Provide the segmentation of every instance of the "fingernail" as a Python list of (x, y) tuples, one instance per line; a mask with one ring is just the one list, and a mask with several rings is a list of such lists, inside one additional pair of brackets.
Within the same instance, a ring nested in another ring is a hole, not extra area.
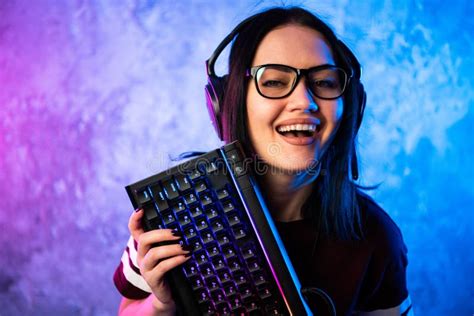
[(176, 230), (173, 230), (172, 233), (173, 236), (178, 237), (183, 237), (183, 235), (180, 231)]
[(188, 252), (190, 253), (187, 253), (184, 255), (186, 259), (187, 258), (190, 257), (192, 254), (192, 252)]
[(192, 251), (194, 247), (191, 245), (181, 245), (182, 250), (187, 251), (193, 252)]
[(137, 208), (133, 211), (138, 212), (142, 210), (143, 209), (139, 208)]

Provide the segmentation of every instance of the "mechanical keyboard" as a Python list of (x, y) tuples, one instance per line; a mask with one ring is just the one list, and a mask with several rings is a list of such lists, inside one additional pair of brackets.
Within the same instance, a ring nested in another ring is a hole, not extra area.
[(238, 142), (234, 142), (190, 160), (165, 171), (125, 187), (134, 207), (144, 208), (144, 218), (143, 223), (145, 230), (168, 228), (180, 232), (182, 236), (181, 243), (192, 248), (191, 258), (182, 265), (169, 272), (167, 276), (179, 313), (185, 315), (312, 315), (300, 292), (301, 287), (252, 174), (252, 163), (246, 159)]

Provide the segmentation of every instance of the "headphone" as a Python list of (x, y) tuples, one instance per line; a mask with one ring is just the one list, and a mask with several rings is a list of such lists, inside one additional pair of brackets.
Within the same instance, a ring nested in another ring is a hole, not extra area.
[(228, 75), (225, 75), (221, 77), (217, 76), (215, 72), (214, 66), (219, 56), (228, 44), (232, 41), (242, 28), (254, 20), (254, 16), (251, 16), (240, 23), (228, 34), (218, 46), (206, 62), (206, 67), (208, 82), (205, 87), (206, 103), (211, 121), (220, 140), (224, 140), (223, 133), (223, 129), (221, 117), (221, 105), (223, 102), (227, 83)]
[[(220, 140), (224, 140), (222, 120), (222, 113), (221, 109), (224, 99), (228, 77), (228, 75), (220, 76), (216, 75), (214, 66), (219, 56), (225, 48), (240, 32), (245, 27), (252, 22), (257, 16), (250, 16), (238, 24), (221, 42), (206, 62), (206, 67), (208, 82), (205, 87), (206, 103), (209, 115), (213, 126)], [(356, 136), (362, 121), (366, 103), (366, 93), (360, 80), (361, 74), (361, 66), (357, 59), (350, 49), (341, 41), (337, 39), (336, 50), (348, 64), (352, 71), (352, 75), (351, 80), (356, 80), (356, 90), (358, 97), (358, 110), (355, 111), (357, 116), (356, 121), (354, 137)], [(355, 146), (353, 146), (351, 162), (351, 171), (353, 180), (357, 180), (359, 175), (358, 170)]]

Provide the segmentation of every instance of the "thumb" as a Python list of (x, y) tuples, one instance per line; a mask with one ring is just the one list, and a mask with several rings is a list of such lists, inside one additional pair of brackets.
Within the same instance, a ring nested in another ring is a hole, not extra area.
[(132, 236), (135, 240), (136, 241), (138, 241), (139, 236), (144, 233), (144, 230), (142, 225), (142, 221), (143, 213), (144, 213), (143, 209), (139, 209), (134, 211), (130, 217), (128, 225), (128, 227)]

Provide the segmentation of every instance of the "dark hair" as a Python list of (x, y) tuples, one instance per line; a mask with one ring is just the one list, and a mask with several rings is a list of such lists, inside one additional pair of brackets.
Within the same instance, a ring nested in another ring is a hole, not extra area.
[[(356, 185), (349, 177), (351, 159), (355, 144), (357, 114), (359, 110), (358, 80), (351, 80), (344, 95), (344, 109), (339, 128), (330, 147), (321, 159), (321, 173), (314, 185), (311, 201), (315, 201), (319, 207), (305, 207), (303, 211), (303, 217), (319, 218), (318, 225), (322, 234), (328, 237), (336, 237), (344, 239), (357, 239), (360, 231), (359, 209), (356, 198), (358, 190)], [(256, 14), (244, 25), (235, 38), (229, 55), (229, 72), (222, 110), (222, 124), (225, 142), (239, 140), (249, 155), (252, 147), (249, 139), (246, 120), (246, 96), (248, 79), (245, 75), (253, 60), (258, 45), (269, 32), (277, 27), (290, 24), (295, 24), (311, 28), (322, 34), (331, 48), (336, 64), (351, 73), (354, 69), (350, 59), (340, 47), (337, 37), (328, 25), (311, 13), (301, 8), (296, 7), (284, 8), (278, 7)], [(316, 216), (307, 210), (319, 209), (320, 213)]]

